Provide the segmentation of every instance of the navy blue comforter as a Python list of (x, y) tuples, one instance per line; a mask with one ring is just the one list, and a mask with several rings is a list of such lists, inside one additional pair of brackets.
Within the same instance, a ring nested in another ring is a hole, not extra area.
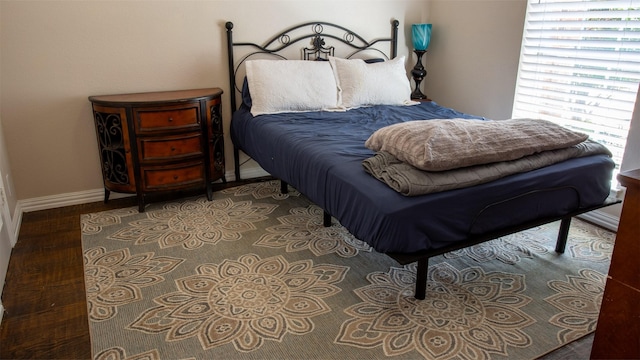
[(474, 234), (479, 234), (542, 217), (562, 215), (578, 208), (601, 204), (609, 194), (611, 176), (614, 165), (609, 156), (601, 155), (568, 160), (551, 166), (472, 187), (413, 197), (403, 196), (365, 172), (361, 162), (374, 154), (363, 145), (370, 135), (379, 128), (403, 121), (454, 118), (481, 119), (429, 102), (414, 106), (377, 106), (355, 109), (345, 112), (316, 112), (275, 114), (253, 117), (244, 105), (234, 115), (231, 125), (231, 138), (237, 147), (259, 163), (261, 167), (275, 177), (284, 180), (334, 217), (355, 236), (382, 253), (409, 253), (443, 247), (465, 239)]

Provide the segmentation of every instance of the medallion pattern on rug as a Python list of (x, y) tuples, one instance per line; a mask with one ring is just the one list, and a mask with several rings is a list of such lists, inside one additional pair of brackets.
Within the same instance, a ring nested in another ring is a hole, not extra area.
[[(574, 258), (580, 258), (595, 262), (608, 263), (610, 260), (615, 240), (615, 233), (593, 226), (589, 226), (584, 222), (577, 219), (571, 222), (573, 225), (570, 231), (570, 236), (571, 240), (567, 245), (567, 253)], [(602, 239), (602, 241), (593, 241), (594, 238)]]
[(94, 360), (159, 360), (161, 359), (160, 355), (156, 349), (155, 349), (138, 354), (134, 354), (129, 356), (127, 355), (126, 350), (120, 347), (115, 347), (102, 351), (94, 356)]
[(161, 210), (146, 211), (147, 218), (130, 222), (130, 227), (126, 227), (110, 236), (113, 240), (132, 241), (137, 245), (151, 243), (158, 243), (161, 248), (167, 248), (178, 246), (191, 250), (200, 248), (205, 244), (214, 245), (221, 241), (235, 241), (241, 238), (243, 233), (256, 230), (255, 222), (266, 220), (268, 216), (278, 205), (272, 204), (254, 203), (250, 201), (243, 201), (235, 202), (229, 198), (209, 201), (205, 198), (200, 198), (187, 202), (165, 204)]
[(342, 257), (354, 257), (361, 251), (372, 251), (371, 247), (364, 242), (356, 238), (334, 220), (332, 225), (328, 227), (323, 226), (323, 210), (314, 204), (304, 208), (292, 208), (289, 215), (278, 217), (279, 225), (266, 228), (266, 233), (253, 245), (275, 248), (283, 248), (288, 252), (294, 252), (304, 250), (310, 250), (315, 256), (319, 256), (334, 253)]
[[(444, 254), (444, 258), (453, 259), (463, 257), (468, 257), (480, 263), (497, 260), (507, 264), (513, 265), (525, 258), (532, 259), (535, 254), (539, 255), (549, 253), (555, 245), (556, 239), (545, 235), (545, 227), (540, 226), (528, 230), (508, 235), (497, 239)], [(566, 255), (575, 258), (599, 262), (609, 262), (615, 238), (615, 233), (590, 225), (578, 219), (573, 219), (569, 235), (570, 240), (567, 244)], [(595, 237), (604, 241), (592, 241)], [(553, 233), (554, 237), (558, 233)]]
[[(482, 263), (497, 260), (510, 265), (516, 264), (523, 258), (532, 258), (534, 253), (539, 254), (543, 254), (548, 252), (546, 244), (550, 243), (536, 232), (520, 232), (502, 237), (495, 240), (457, 250), (444, 254), (445, 258), (452, 259), (467, 256), (476, 261)], [(534, 231), (539, 230), (540, 227), (531, 230)]]
[(311, 333), (315, 327), (312, 318), (331, 311), (323, 299), (338, 293), (342, 290), (335, 285), (343, 280), (349, 268), (330, 264), (315, 264), (309, 260), (289, 262), (281, 256), (262, 259), (252, 253), (235, 260), (225, 260), (219, 264), (204, 264), (197, 267), (194, 275), (176, 280), (178, 291), (157, 297), (153, 300), (158, 306), (148, 309), (126, 328), (149, 333), (166, 333), (165, 340), (169, 342), (196, 336), (204, 350), (232, 343), (237, 351), (248, 352), (259, 349), (265, 340), (280, 341), (288, 334), (303, 335)]
[(215, 193), (213, 202), (203, 197), (176, 202), (150, 204), (145, 213), (138, 213), (135, 207), (82, 216), (83, 251), (94, 359), (233, 358), (405, 358), (454, 359), (525, 358), (548, 351), (550, 346), (563, 345), (594, 330), (614, 235), (575, 219), (572, 223), (567, 250), (562, 256), (553, 253), (557, 224), (546, 225), (429, 260), (427, 299), (417, 301), (413, 296), (416, 274), (415, 264), (399, 267), (390, 258), (376, 252), (348, 232), (334, 219), (331, 227), (322, 226), (323, 211), (290, 187), (289, 194), (280, 194), (278, 180), (245, 185)]
[(262, 199), (271, 198), (275, 200), (284, 200), (290, 197), (299, 197), (300, 193), (292, 187), (288, 187), (288, 193), (282, 193), (279, 187), (280, 181), (276, 180), (269, 180), (271, 181), (252, 183), (219, 191), (223, 194), (238, 196), (245, 196), (250, 195), (257, 199)]
[(563, 343), (573, 341), (587, 333), (595, 331), (607, 276), (591, 269), (581, 269), (578, 275), (566, 275), (567, 281), (557, 280), (549, 281), (549, 286), (557, 293), (544, 300), (556, 307), (560, 312), (552, 317), (549, 322), (563, 329), (557, 334), (559, 343)]
[(83, 234), (88, 235), (96, 234), (102, 231), (103, 227), (121, 223), (123, 217), (138, 214), (138, 211), (134, 208), (127, 208), (123, 209), (118, 209), (96, 213), (86, 214), (81, 215), (81, 230)]
[(371, 273), (367, 278), (371, 285), (354, 290), (363, 301), (344, 310), (352, 319), (343, 322), (336, 343), (365, 348), (381, 347), (386, 356), (395, 356), (415, 350), (427, 359), (467, 358), (472, 359), (489, 359), (492, 354), (508, 355), (507, 346), (526, 347), (532, 343), (532, 339), (522, 330), (536, 321), (520, 309), (532, 300), (523, 293), (525, 289), (524, 275), (496, 272), (485, 273), (481, 268), (474, 267), (458, 270), (446, 263), (430, 266), (428, 274), (427, 295), (426, 300), (418, 300), (413, 297), (415, 278), (415, 265), (409, 265), (402, 268), (393, 268), (387, 273)]
[(165, 280), (162, 275), (171, 272), (185, 260), (164, 256), (155, 257), (153, 253), (144, 253), (131, 255), (128, 248), (108, 252), (101, 246), (84, 251), (85, 282), (89, 316), (92, 321), (102, 321), (110, 319), (116, 315), (118, 306), (128, 304), (142, 299), (141, 288), (152, 286)]

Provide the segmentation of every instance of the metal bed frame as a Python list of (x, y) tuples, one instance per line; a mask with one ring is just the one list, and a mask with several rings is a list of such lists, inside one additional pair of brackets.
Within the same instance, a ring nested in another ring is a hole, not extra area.
[[(268, 40), (263, 45), (247, 42), (234, 43), (232, 32), (234, 26), (232, 22), (226, 22), (229, 77), (229, 83), (232, 90), (231, 103), (232, 115), (237, 109), (236, 97), (242, 92), (237, 83), (238, 70), (247, 59), (258, 54), (265, 54), (286, 60), (287, 58), (281, 54), (282, 50), (307, 40), (307, 45), (301, 49), (300, 57), (304, 60), (313, 60), (324, 59), (328, 56), (334, 56), (335, 46), (326, 46), (324, 38), (330, 38), (354, 51), (343, 58), (350, 58), (359, 53), (368, 50), (373, 50), (380, 53), (387, 59), (396, 57), (399, 20), (391, 20), (391, 37), (374, 40), (370, 42), (347, 28), (327, 22), (309, 22), (291, 27)], [(572, 217), (621, 202), (622, 201), (610, 196), (602, 204), (589, 207), (581, 207), (577, 190), (568, 187), (537, 190), (487, 206), (477, 214), (476, 219), (494, 206), (510, 201), (547, 192), (573, 189), (576, 193), (578, 206), (567, 214), (536, 219), (520, 224), (493, 231), (477, 234), (472, 233), (474, 223), (470, 225), (468, 239), (450, 246), (411, 254), (399, 253), (385, 253), (401, 265), (417, 262), (416, 284), (414, 296), (418, 299), (424, 299), (426, 295), (428, 261), (432, 257), (478, 244), (555, 221), (560, 221), (560, 225), (555, 249), (557, 253), (563, 254), (565, 250)], [(234, 143), (234, 163), (236, 180), (240, 180), (239, 148)], [(235, 63), (234, 54), (234, 47), (248, 47), (252, 50)], [(373, 46), (381, 42), (390, 42), (390, 56)], [(330, 227), (332, 216), (324, 210), (323, 224)], [(287, 193), (287, 183), (281, 180), (281, 192)], [(334, 32), (343, 33), (338, 37)]]
[[(394, 19), (391, 23), (391, 37), (378, 39), (368, 42), (361, 36), (349, 29), (332, 23), (320, 21), (303, 23), (289, 28), (276, 35), (261, 45), (249, 42), (233, 43), (233, 22), (226, 22), (229, 81), (231, 92), (231, 109), (232, 115), (237, 109), (237, 95), (241, 90), (237, 83), (237, 74), (239, 69), (245, 61), (254, 56), (262, 54), (270, 55), (282, 59), (288, 59), (280, 53), (294, 45), (306, 41), (307, 43), (301, 50), (301, 60), (315, 60), (324, 59), (335, 54), (335, 46), (326, 46), (325, 38), (329, 38), (349, 48), (352, 52), (343, 58), (351, 58), (357, 54), (369, 50), (376, 51), (386, 58), (395, 58), (397, 54), (397, 45), (399, 21)], [(248, 47), (251, 51), (242, 57), (239, 62), (235, 65), (234, 52), (234, 47)], [(234, 163), (236, 180), (240, 180), (239, 149), (234, 143)], [(391, 43), (390, 56), (374, 46), (385, 42)]]

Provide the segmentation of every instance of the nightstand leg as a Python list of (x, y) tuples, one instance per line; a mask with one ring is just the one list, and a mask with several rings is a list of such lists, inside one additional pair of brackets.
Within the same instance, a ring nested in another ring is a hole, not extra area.
[(108, 201), (110, 194), (110, 189), (109, 191), (106, 187), (105, 189), (104, 201), (105, 205)]
[(208, 200), (211, 201), (213, 200), (213, 197), (212, 184), (209, 182), (206, 187), (206, 191)]
[(144, 195), (140, 194), (139, 196), (138, 194), (138, 205), (139, 211), (140, 213), (145, 212), (145, 204)]

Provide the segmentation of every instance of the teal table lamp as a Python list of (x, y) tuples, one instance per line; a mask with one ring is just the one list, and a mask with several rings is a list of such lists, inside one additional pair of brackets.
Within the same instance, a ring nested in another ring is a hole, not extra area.
[(415, 82), (415, 88), (411, 95), (411, 99), (418, 100), (424, 99), (428, 100), (427, 96), (422, 93), (420, 89), (420, 84), (426, 76), (427, 72), (422, 63), (422, 57), (428, 48), (430, 41), (432, 28), (432, 24), (412, 24), (412, 39), (414, 48), (414, 52), (417, 56), (417, 62), (411, 73)]

